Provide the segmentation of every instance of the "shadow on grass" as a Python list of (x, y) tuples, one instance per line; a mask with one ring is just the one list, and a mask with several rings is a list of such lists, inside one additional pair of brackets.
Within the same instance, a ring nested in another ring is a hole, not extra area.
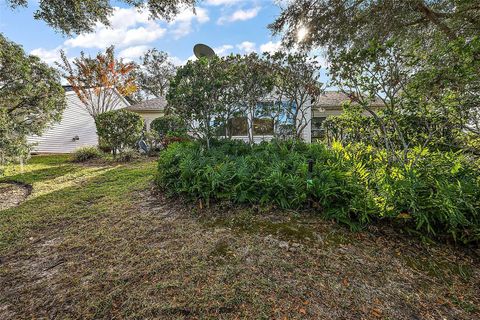
[(7, 176), (0, 178), (0, 182), (14, 182), (26, 184), (41, 183), (45, 181), (54, 179), (70, 173), (79, 172), (82, 168), (73, 165), (65, 164), (63, 165), (46, 168), (39, 169), (22, 173), (18, 173), (13, 175)]

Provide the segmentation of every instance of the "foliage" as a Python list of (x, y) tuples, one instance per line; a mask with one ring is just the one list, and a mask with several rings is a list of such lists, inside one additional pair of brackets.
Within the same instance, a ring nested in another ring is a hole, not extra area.
[(126, 147), (135, 148), (138, 141), (140, 139), (143, 128), (143, 120), (140, 115), (123, 109), (110, 111), (99, 114), (96, 118), (95, 121), (99, 138), (103, 145), (111, 149), (115, 157), (118, 150), (121, 154)]
[[(241, 141), (212, 141), (212, 147), (208, 150), (196, 142), (174, 144), (161, 154), (158, 166), (157, 182), (161, 188), (172, 193), (181, 194), (210, 203), (213, 199), (242, 203), (267, 205), (296, 209), (309, 207), (352, 227), (357, 227), (374, 220), (388, 220), (413, 229), (427, 236), (448, 236), (463, 242), (478, 241), (480, 237), (480, 190), (479, 169), (471, 165), (468, 158), (457, 152), (431, 152), (425, 149), (418, 148), (419, 155), (410, 155), (418, 161), (415, 166), (389, 165), (383, 160), (385, 151), (362, 145), (344, 147), (336, 142), (331, 149), (319, 144), (308, 145), (297, 142), (273, 142), (250, 146)], [(308, 159), (314, 160), (313, 171), (308, 173)]]
[(40, 135), (52, 122), (59, 121), (66, 105), (64, 91), (61, 85), (58, 73), (46, 64), (40, 61), (38, 57), (26, 55), (22, 47), (10, 41), (0, 34), (0, 165), (26, 157), (29, 151), (29, 146), (26, 140), (27, 136), (36, 134)]
[[(406, 39), (429, 39), (433, 33), (440, 33), (445, 39), (450, 40), (476, 35), (479, 26), (480, 8), (475, 1), (440, 0), (436, 1), (394, 0), (384, 0), (380, 2), (373, 0), (360, 1), (350, 0), (329, 0), (323, 1), (307, 0), (289, 2), (283, 9), (280, 15), (270, 27), (274, 33), (285, 32), (284, 41), (289, 45), (293, 45), (301, 40), (301, 44), (307, 47), (313, 47), (322, 46), (333, 52), (337, 48), (349, 46), (361, 47), (370, 40), (387, 40), (400, 37)], [(298, 39), (298, 33), (301, 28), (308, 28), (308, 35), (302, 39)], [(424, 43), (430, 46), (429, 40)]]
[(175, 75), (176, 69), (175, 65), (171, 62), (167, 53), (156, 49), (149, 49), (140, 60), (140, 66), (136, 72), (137, 83), (139, 88), (137, 100), (144, 100), (150, 96), (159, 97), (165, 97), (167, 93), (170, 80)]
[(129, 147), (127, 147), (122, 150), (122, 151), (116, 158), (117, 161), (122, 162), (130, 162), (139, 158), (141, 156), (140, 155), (137, 149)]
[(289, 54), (282, 52), (278, 52), (273, 55), (266, 55), (267, 60), (273, 69), (274, 80), (274, 91), (276, 96), (276, 100), (285, 102), (280, 109), (282, 114), (292, 120), (294, 129), (293, 136), (297, 139), (303, 138), (303, 132), (308, 125), (311, 111), (310, 106), (311, 102), (316, 100), (320, 95), (322, 91), (322, 85), (319, 81), (320, 75), (320, 65), (315, 57), (309, 57), (307, 53), (297, 53)]
[(272, 69), (269, 61), (260, 57), (256, 53), (252, 53), (244, 56), (236, 56), (232, 57), (232, 63), (234, 67), (233, 71), (235, 83), (233, 85), (234, 91), (242, 112), (246, 114), (247, 118), (249, 143), (253, 144), (253, 120), (259, 104), (264, 101), (273, 90), (274, 80)]
[[(284, 32), (284, 42), (288, 44), (299, 43), (300, 47), (311, 48), (322, 47), (326, 52), (330, 65), (332, 83), (353, 96), (353, 101), (358, 103), (375, 118), (374, 134), (380, 134), (381, 142), (389, 157), (406, 162), (414, 146), (458, 150), (466, 147), (463, 135), (467, 131), (474, 135), (480, 135), (478, 106), (480, 87), (480, 39), (478, 35), (480, 28), (480, 7), (473, 1), (440, 0), (436, 1), (402, 1), (398, 0), (372, 1), (329, 0), (325, 1), (302, 0), (289, 3), (283, 10), (279, 18), (270, 26), (275, 33)], [(382, 99), (387, 110), (380, 115), (367, 104), (375, 99)], [(298, 40), (298, 31), (303, 28), (308, 30), (307, 36)], [(396, 156), (398, 149), (402, 151), (400, 157)]]
[(184, 121), (180, 118), (176, 116), (167, 115), (162, 117), (159, 117), (153, 120), (150, 125), (151, 129), (158, 133), (159, 137), (164, 137), (168, 135), (177, 135), (179, 136), (186, 135), (187, 131), (187, 127)]
[(228, 63), (228, 60), (221, 58), (215, 57), (209, 58), (202, 58), (195, 61), (189, 61), (184, 66), (180, 67), (171, 82), (167, 97), (170, 110), (172, 114), (184, 120), (188, 126), (190, 131), (197, 137), (205, 141), (209, 148), (211, 138), (215, 135), (215, 120), (225, 109), (229, 105), (235, 102), (235, 96), (231, 94), (231, 83), (234, 76), (232, 69), (232, 64)]
[(91, 160), (99, 159), (101, 158), (103, 154), (97, 147), (91, 146), (86, 146), (78, 148), (77, 148), (72, 155), (72, 157), (74, 162), (85, 162)]
[(61, 53), (62, 63), (56, 63), (63, 71), (63, 75), (67, 80), (89, 114), (95, 119), (100, 113), (116, 109), (126, 96), (132, 95), (137, 89), (135, 82), (135, 63), (124, 63), (122, 58), (119, 60), (115, 58), (114, 47), (112, 46), (106, 49), (105, 53), (98, 53), (95, 58), (87, 57), (82, 51), (80, 57), (73, 59), (73, 66), (63, 50)]
[[(110, 23), (109, 19), (115, 10), (110, 0), (78, 0), (72, 1), (42, 0), (34, 14), (35, 19), (42, 20), (55, 29), (66, 34), (79, 34), (93, 31), (97, 23), (100, 23), (109, 26)], [(193, 7), (195, 0), (149, 0), (145, 1), (131, 0), (123, 0), (122, 3), (132, 6), (140, 10), (145, 9), (149, 11), (151, 18), (157, 18), (170, 19), (179, 13), (189, 7)], [(6, 0), (7, 4), (13, 9), (20, 7), (26, 7), (30, 4), (28, 0)]]

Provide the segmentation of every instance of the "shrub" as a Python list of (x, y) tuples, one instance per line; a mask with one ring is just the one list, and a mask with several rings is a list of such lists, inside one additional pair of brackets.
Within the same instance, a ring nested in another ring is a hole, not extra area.
[(117, 151), (121, 153), (125, 147), (135, 148), (137, 141), (140, 139), (143, 127), (143, 120), (140, 115), (123, 109), (120, 110), (109, 111), (98, 115), (95, 120), (97, 131), (102, 148), (106, 148), (111, 149), (115, 157)]
[(187, 132), (187, 128), (185, 123), (179, 118), (175, 116), (171, 116), (167, 115), (168, 116), (159, 117), (153, 120), (150, 126), (152, 130), (156, 131), (160, 137), (164, 137), (168, 135), (173, 136), (184, 136)]
[[(194, 199), (203, 199), (208, 205), (212, 200), (265, 205), (294, 209), (313, 208), (326, 216), (355, 228), (366, 224), (373, 220), (384, 220), (391, 221), (427, 236), (448, 236), (460, 241), (467, 242), (480, 240), (480, 183), (478, 170), (462, 153), (417, 151), (410, 155), (417, 158), (414, 166), (386, 165), (384, 152), (364, 145), (343, 146), (337, 143), (330, 148), (320, 144), (309, 145), (298, 142), (273, 142), (250, 146), (241, 141), (213, 141), (211, 149), (207, 150), (199, 142), (174, 143), (159, 156), (157, 182), (160, 187), (171, 193), (182, 194)], [(308, 173), (308, 160), (313, 160), (313, 171)]]
[(101, 158), (103, 154), (102, 153), (97, 147), (91, 146), (86, 146), (78, 148), (77, 148), (72, 155), (74, 163), (75, 162), (83, 162), (87, 161)]
[(117, 157), (116, 160), (120, 162), (130, 162), (139, 158), (140, 156), (139, 152), (135, 149), (130, 148), (126, 147)]

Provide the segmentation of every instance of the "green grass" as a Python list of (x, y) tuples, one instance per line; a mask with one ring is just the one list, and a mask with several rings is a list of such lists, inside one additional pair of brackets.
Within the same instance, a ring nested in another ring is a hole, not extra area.
[(37, 229), (58, 224), (67, 219), (81, 219), (93, 215), (97, 215), (114, 210), (123, 210), (130, 206), (131, 195), (137, 190), (144, 189), (151, 181), (155, 163), (149, 162), (142, 162), (124, 165), (106, 165), (95, 167), (71, 163), (67, 155), (53, 155), (51, 156), (35, 156), (24, 166), (14, 166), (7, 168), (5, 175), (0, 181), (16, 181), (32, 185), (33, 189), (32, 193), (24, 203), (17, 207), (0, 212), (0, 252), (19, 241), (24, 240), (33, 228)]

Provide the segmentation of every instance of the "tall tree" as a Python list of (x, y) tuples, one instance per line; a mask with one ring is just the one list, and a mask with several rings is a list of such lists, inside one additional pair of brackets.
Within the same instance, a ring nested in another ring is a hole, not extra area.
[(139, 88), (138, 92), (141, 100), (148, 98), (149, 96), (158, 97), (165, 97), (167, 93), (170, 80), (172, 79), (176, 71), (175, 65), (171, 62), (167, 53), (156, 49), (149, 49), (140, 60), (140, 65), (137, 71), (137, 83)]
[(296, 139), (301, 139), (305, 129), (309, 124), (311, 120), (311, 105), (318, 97), (322, 91), (322, 85), (319, 80), (320, 76), (320, 66), (315, 57), (310, 57), (305, 53), (296, 53), (290, 54), (278, 52), (273, 55), (266, 55), (271, 62), (273, 68), (274, 78), (274, 93), (278, 100), (284, 102), (282, 105), (284, 109), (286, 116), (293, 121), (293, 133)]
[[(412, 140), (423, 145), (422, 140), (428, 144), (437, 133), (449, 127), (463, 123), (463, 130), (471, 131), (476, 136), (479, 132), (476, 128), (480, 97), (480, 6), (478, 1), (464, 0), (386, 0), (382, 1), (368, 0), (363, 1), (349, 0), (301, 0), (287, 3), (280, 16), (270, 27), (276, 33), (283, 33), (285, 44), (295, 43), (304, 48), (320, 47), (326, 50), (331, 65), (330, 72), (336, 85), (343, 86), (356, 93), (356, 99), (366, 101), (375, 96), (384, 100), (387, 110), (396, 110), (394, 118), (390, 118), (394, 126), (395, 138), (402, 150), (410, 150)], [(430, 123), (435, 119), (436, 125), (421, 133), (426, 135), (419, 140), (419, 131), (412, 128), (401, 128), (399, 108), (406, 114), (413, 116), (416, 120), (409, 123)], [(305, 37), (298, 39), (299, 30), (308, 30)], [(411, 140), (405, 133), (411, 132)]]
[(51, 123), (59, 120), (65, 107), (65, 94), (60, 82), (60, 77), (57, 71), (41, 61), (38, 57), (26, 55), (22, 47), (10, 41), (0, 34), (0, 166), (6, 163), (28, 154), (29, 148), (26, 137), (35, 134), (40, 135)]
[(361, 46), (371, 39), (381, 42), (394, 38), (423, 39), (427, 44), (431, 35), (431, 30), (441, 32), (446, 39), (452, 40), (462, 37), (477, 35), (480, 28), (480, 5), (478, 1), (464, 0), (364, 0), (299, 0), (297, 1), (287, 2), (287, 6), (282, 9), (282, 13), (270, 27), (275, 33), (284, 32), (285, 40), (288, 44), (298, 43), (298, 32), (306, 27), (308, 34), (301, 41), (303, 46), (320, 46), (325, 47), (332, 51), (339, 47), (350, 46)]
[(94, 59), (81, 52), (80, 57), (74, 59), (72, 64), (68, 59), (64, 51), (61, 51), (62, 62), (57, 64), (63, 71), (63, 75), (71, 86), (83, 104), (86, 111), (94, 118), (99, 114), (108, 111), (116, 109), (122, 101), (124, 97), (133, 94), (137, 89), (134, 72), (136, 65), (133, 63), (124, 63), (122, 59), (116, 59), (114, 53), (114, 46), (107, 48), (105, 53), (98, 53)]
[(167, 96), (170, 110), (168, 111), (178, 116), (186, 122), (191, 132), (195, 134), (198, 138), (205, 140), (208, 149), (210, 146), (210, 141), (216, 134), (216, 121), (225, 110), (226, 106), (231, 104), (234, 97), (231, 93), (231, 85), (234, 75), (225, 59), (217, 57), (204, 58), (194, 61), (188, 61), (186, 65), (180, 67), (171, 82)]
[[(66, 34), (76, 34), (93, 31), (94, 27), (98, 22), (109, 26), (109, 18), (112, 14), (114, 1), (106, 0), (39, 0), (39, 9), (34, 12), (34, 19), (42, 20), (55, 29)], [(170, 19), (183, 10), (190, 8), (193, 10), (196, 0), (119, 0), (125, 4), (143, 10), (149, 10), (151, 18), (161, 18)], [(32, 4), (27, 0), (5, 0), (7, 4), (13, 9), (20, 7), (27, 7)]]
[(268, 60), (263, 59), (255, 53), (243, 56), (237, 56), (235, 77), (238, 80), (235, 85), (236, 96), (240, 105), (243, 107), (243, 111), (247, 117), (248, 137), (251, 144), (254, 142), (254, 120), (260, 103), (270, 98), (273, 88), (274, 80), (272, 70)]

